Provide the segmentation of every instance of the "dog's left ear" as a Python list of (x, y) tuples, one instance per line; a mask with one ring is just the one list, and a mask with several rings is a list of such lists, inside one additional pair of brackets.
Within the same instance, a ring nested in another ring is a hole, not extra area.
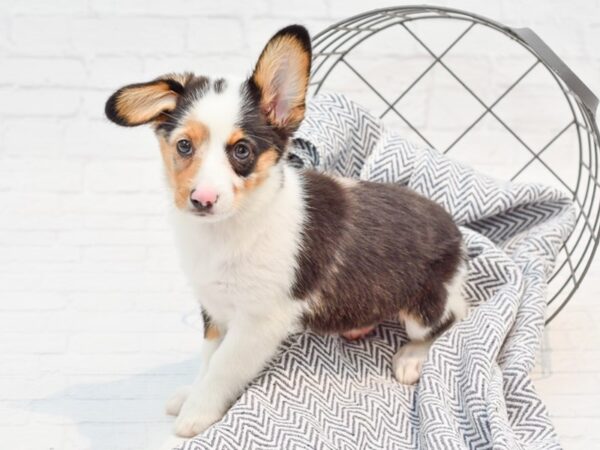
[(277, 32), (266, 45), (259, 58), (251, 79), (260, 92), (260, 99), (261, 107), (269, 122), (275, 126), (284, 130), (291, 134), (297, 128), (304, 117), (306, 92), (310, 75), (311, 61), (311, 46), (310, 37), (306, 29), (299, 25), (291, 25)]
[(148, 82), (127, 85), (116, 91), (106, 102), (105, 111), (107, 118), (119, 125), (132, 127), (152, 122), (158, 122), (165, 119), (165, 115), (175, 109), (179, 97), (183, 94), (185, 85), (193, 76), (189, 73), (182, 74), (169, 74)]

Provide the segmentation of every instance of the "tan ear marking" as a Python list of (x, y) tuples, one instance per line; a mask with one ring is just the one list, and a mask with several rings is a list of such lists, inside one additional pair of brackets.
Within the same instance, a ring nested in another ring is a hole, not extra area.
[(310, 39), (306, 30), (299, 26), (290, 26), (278, 32), (267, 44), (262, 52), (253, 74), (253, 80), (261, 92), (261, 106), (271, 123), (283, 128), (295, 128), (303, 118), (305, 106), (305, 97), (310, 75), (311, 58)]
[(125, 86), (114, 93), (108, 100), (105, 107), (106, 116), (115, 123), (125, 126), (135, 126), (159, 119), (162, 113), (174, 110), (179, 96), (183, 91), (183, 86), (190, 80), (191, 74), (172, 74), (147, 83), (141, 83)]
[(118, 115), (131, 123), (145, 123), (157, 117), (161, 112), (173, 110), (176, 105), (177, 94), (170, 90), (169, 85), (165, 82), (161, 82), (152, 85), (142, 86), (125, 90), (116, 98), (116, 108)]

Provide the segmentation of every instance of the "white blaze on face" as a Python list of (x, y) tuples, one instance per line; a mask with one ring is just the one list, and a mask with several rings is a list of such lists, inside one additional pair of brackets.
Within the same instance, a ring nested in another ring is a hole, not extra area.
[(244, 181), (236, 174), (232, 168), (226, 152), (227, 143), (235, 129), (240, 116), (242, 101), (240, 93), (241, 82), (228, 80), (224, 92), (218, 93), (211, 90), (203, 95), (190, 110), (187, 117), (204, 125), (207, 130), (207, 137), (200, 151), (202, 160), (192, 186), (197, 192), (208, 192), (216, 194), (218, 198), (212, 209), (215, 215), (226, 215), (233, 211), (235, 195), (234, 187), (241, 187)]

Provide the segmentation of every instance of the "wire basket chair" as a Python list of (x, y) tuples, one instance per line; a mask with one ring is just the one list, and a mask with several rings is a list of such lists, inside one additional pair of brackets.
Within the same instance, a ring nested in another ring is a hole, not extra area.
[(424, 6), (408, 6), (376, 10), (352, 17), (329, 27), (313, 38), (313, 64), (310, 87), (313, 94), (323, 90), (342, 92), (367, 107), (384, 121), (402, 129), (411, 137), (492, 175), (512, 180), (549, 183), (569, 192), (578, 210), (576, 226), (562, 247), (548, 287), (547, 323), (557, 316), (572, 297), (586, 275), (598, 245), (600, 230), (599, 134), (595, 118), (598, 100), (582, 82), (534, 32), (526, 28), (511, 28), (477, 15), (454, 9)]

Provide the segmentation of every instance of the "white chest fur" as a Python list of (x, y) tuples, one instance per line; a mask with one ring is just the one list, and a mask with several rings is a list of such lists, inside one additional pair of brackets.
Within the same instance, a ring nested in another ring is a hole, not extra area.
[(261, 318), (280, 314), (300, 316), (303, 307), (302, 303), (289, 298), (290, 289), (294, 281), (303, 223), (305, 218), (300, 175), (293, 169), (285, 166), (281, 171), (270, 175), (263, 185), (259, 186), (236, 216), (217, 223), (207, 223), (192, 215), (175, 211), (174, 222), (183, 268), (193, 288), (199, 302), (215, 322), (225, 327), (238, 316)]

